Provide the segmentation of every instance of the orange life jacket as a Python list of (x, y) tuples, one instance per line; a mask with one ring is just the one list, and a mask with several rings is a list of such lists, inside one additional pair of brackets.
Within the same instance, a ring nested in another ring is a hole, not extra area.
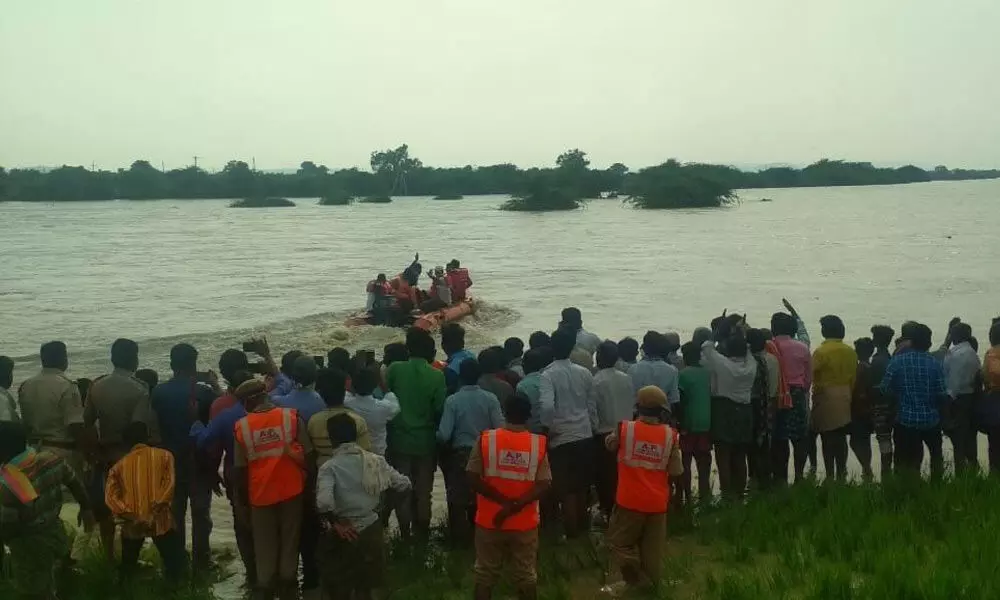
[(397, 302), (410, 302), (415, 308), (419, 303), (418, 289), (414, 286), (411, 286), (400, 274), (394, 281), (398, 282), (394, 292)]
[[(481, 453), (483, 460), (483, 480), (505, 497), (515, 499), (525, 495), (535, 484), (537, 471), (546, 453), (546, 441), (544, 437), (525, 431), (516, 432), (506, 429), (484, 431), (480, 438)], [(499, 529), (505, 531), (529, 531), (539, 526), (539, 503), (536, 501), (505, 520)], [(493, 519), (501, 509), (500, 505), (482, 496), (477, 494), (476, 525), (486, 529), (497, 529)]]
[(303, 493), (305, 485), (305, 463), (304, 448), (297, 442), (298, 426), (297, 410), (276, 407), (262, 412), (251, 412), (235, 425), (235, 440), (245, 448), (248, 464), (250, 505), (255, 506), (268, 506), (282, 502)]
[(464, 268), (458, 268), (449, 272), (447, 276), (447, 280), (452, 292), (452, 302), (465, 301), (468, 288), (472, 286), (472, 281), (468, 269)]
[(678, 432), (666, 425), (654, 425), (639, 421), (626, 421), (619, 424), (618, 477), (616, 503), (626, 509), (646, 513), (666, 513), (670, 496), (668, 467), (671, 450), (679, 443)]

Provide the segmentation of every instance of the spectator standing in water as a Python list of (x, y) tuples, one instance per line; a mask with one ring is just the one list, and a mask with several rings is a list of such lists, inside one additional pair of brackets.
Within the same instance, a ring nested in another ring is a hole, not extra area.
[(649, 331), (644, 335), (642, 349), (644, 358), (629, 369), (629, 373), (635, 394), (640, 389), (649, 385), (654, 385), (660, 388), (668, 398), (669, 403), (673, 408), (680, 400), (678, 385), (678, 370), (666, 362), (670, 343), (664, 335), (654, 331)]
[(504, 369), (505, 355), (502, 347), (494, 346), (480, 352), (478, 360), (482, 375), (479, 382), (481, 388), (495, 395), (501, 404), (514, 395), (514, 386), (504, 378)]
[(313, 460), (310, 438), (294, 409), (277, 407), (270, 402), (263, 383), (252, 379), (240, 385), (235, 393), (244, 404), (248, 414), (235, 426), (234, 461), (234, 477), (241, 506), (250, 513), (248, 518), (252, 525), (258, 585), (254, 593), (257, 599), (270, 600), (276, 591), (280, 600), (294, 600), (298, 595), (297, 575), (301, 528), (306, 494), (313, 494), (312, 487), (315, 477), (311, 467)]
[(44, 343), (40, 348), (41, 372), (24, 381), (19, 387), (18, 396), (22, 423), (28, 444), (39, 450), (43, 449), (62, 458), (74, 472), (77, 478), (83, 481), (84, 462), (82, 449), (92, 440), (91, 430), (84, 426), (83, 404), (80, 391), (77, 385), (65, 375), (69, 365), (66, 345), (59, 341)]
[(686, 366), (680, 371), (678, 381), (681, 400), (679, 404), (680, 445), (684, 467), (680, 488), (683, 502), (691, 500), (692, 482), (692, 462), (696, 466), (698, 474), (699, 498), (700, 502), (707, 502), (712, 498), (711, 478), (712, 456), (711, 421), (711, 373), (701, 365), (701, 347), (693, 341), (682, 345), (682, 353)]
[(815, 430), (819, 432), (822, 439), (823, 460), (826, 476), (840, 480), (846, 479), (846, 469), (848, 450), (847, 435), (851, 421), (851, 406), (852, 394), (857, 376), (858, 358), (854, 349), (843, 342), (846, 332), (842, 320), (833, 314), (820, 318), (821, 331), (825, 341), (813, 352), (813, 398), (812, 423)]
[(122, 434), (122, 442), (131, 448), (108, 471), (104, 498), (110, 513), (123, 521), (122, 536), (121, 576), (127, 580), (135, 574), (141, 549), (147, 537), (152, 539), (161, 559), (167, 584), (176, 584), (187, 569), (187, 556), (172, 516), (172, 500), (175, 482), (174, 457), (169, 451), (148, 446), (147, 426), (141, 421), (128, 424)]
[(895, 450), (895, 464), (897, 469), (919, 473), (926, 445), (929, 454), (932, 480), (940, 480), (944, 470), (942, 447), (941, 418), (941, 407), (948, 396), (942, 364), (930, 354), (932, 343), (932, 332), (926, 325), (911, 322), (904, 325), (902, 336), (904, 340), (903, 351), (897, 352), (889, 363), (880, 385), (882, 393), (892, 393), (898, 402), (898, 411), (893, 433)]
[(448, 506), (449, 527), (453, 541), (465, 543), (474, 521), (474, 501), (466, 473), (466, 469), (472, 449), (478, 442), (482, 432), (502, 427), (504, 423), (500, 402), (497, 396), (480, 385), (482, 374), (479, 363), (473, 358), (462, 362), (460, 377), (463, 384), (459, 391), (447, 398), (437, 434), (438, 443), (442, 445), (444, 458), (442, 466), (445, 478)]
[(462, 362), (470, 358), (474, 358), (474, 354), (465, 348), (465, 330), (459, 323), (448, 323), (441, 328), (441, 346), (447, 357), (445, 372), (447, 394), (454, 394), (461, 386), (459, 374)]
[(611, 341), (605, 341), (597, 348), (596, 361), (598, 370), (594, 377), (591, 392), (594, 397), (591, 402), (596, 406), (598, 424), (596, 429), (595, 444), (598, 455), (596, 482), (600, 507), (606, 518), (610, 518), (614, 503), (618, 469), (616, 452), (606, 446), (607, 438), (616, 430), (619, 424), (632, 418), (635, 406), (635, 395), (630, 377), (615, 367), (619, 359), (617, 344)]
[(772, 442), (772, 469), (779, 483), (788, 481), (789, 445), (794, 453), (794, 475), (796, 481), (803, 480), (809, 445), (809, 391), (812, 384), (812, 357), (808, 346), (795, 338), (799, 329), (795, 317), (787, 313), (778, 312), (771, 317), (771, 324), (773, 349), (778, 360), (781, 374), (788, 388), (791, 406), (777, 409), (774, 435)]
[(13, 422), (20, 423), (20, 417), (17, 406), (16, 400), (9, 390), (13, 383), (14, 363), (12, 359), (6, 356), (0, 356), (0, 422)]
[(327, 421), (328, 437), (333, 447), (333, 456), (320, 467), (317, 477), (315, 502), (325, 529), (320, 541), (320, 565), (323, 578), (323, 590), (328, 600), (370, 600), (374, 589), (384, 580), (384, 532), (378, 513), (380, 499), (387, 490), (405, 491), (411, 484), (408, 479), (390, 467), (383, 457), (362, 448), (357, 442), (356, 421), (346, 414), (331, 416)]
[(979, 471), (978, 454), (976, 440), (977, 432), (974, 422), (974, 411), (979, 389), (978, 377), (982, 367), (977, 351), (971, 346), (972, 330), (968, 323), (959, 322), (951, 330), (951, 347), (945, 356), (943, 364), (949, 400), (951, 423), (950, 435), (954, 449), (955, 470), (972, 469)]
[(154, 422), (150, 399), (150, 388), (134, 376), (139, 364), (139, 348), (136, 342), (126, 339), (118, 339), (111, 346), (111, 361), (114, 368), (113, 372), (94, 381), (90, 389), (89, 400), (84, 410), (84, 423), (87, 428), (98, 427), (99, 443), (89, 488), (95, 515), (99, 524), (102, 545), (109, 560), (114, 558), (115, 521), (112, 514), (104, 502), (105, 481), (110, 468), (130, 451), (134, 444), (124, 439), (125, 430), (134, 422), (144, 423), (147, 427)]
[(401, 412), (393, 421), (389, 452), (389, 463), (412, 482), (412, 490), (401, 494), (397, 501), (396, 510), (402, 536), (408, 540), (412, 529), (420, 542), (426, 541), (429, 534), (431, 515), (431, 496), (435, 469), (436, 434), (446, 395), (445, 375), (431, 366), (436, 353), (434, 341), (430, 334), (417, 328), (407, 330), (406, 343), (410, 358), (407, 362), (394, 363), (387, 372), (388, 387), (399, 399)]
[(358, 370), (353, 380), (354, 393), (347, 395), (344, 401), (344, 406), (362, 417), (366, 423), (371, 442), (371, 451), (385, 457), (387, 450), (387, 427), (389, 422), (399, 414), (400, 406), (398, 400), (394, 394), (390, 392), (380, 399), (374, 398), (374, 393), (378, 386), (379, 376), (375, 366)]
[(875, 384), (872, 378), (870, 358), (874, 350), (874, 344), (871, 338), (864, 337), (854, 341), (854, 348), (858, 358), (857, 373), (853, 390), (851, 407), (852, 419), (850, 427), (850, 446), (862, 469), (863, 478), (867, 481), (871, 481), (874, 477), (872, 467), (872, 451), (871, 436), (874, 431), (872, 390)]
[[(319, 368), (314, 358), (303, 354), (294, 361), (292, 368), (292, 375), (297, 387), (286, 396), (274, 399), (274, 404), (279, 407), (294, 409), (301, 422), (300, 426), (308, 431), (308, 424), (314, 415), (325, 411), (326, 407), (324, 400), (316, 390), (316, 382)], [(303, 592), (317, 589), (320, 584), (320, 574), (318, 569), (317, 548), (319, 542), (320, 522), (312, 502), (308, 501), (303, 503), (300, 540), (300, 553), (302, 560), (302, 571), (303, 575), (302, 588)], [(309, 482), (308, 488), (312, 488), (313, 482)]]
[[(539, 512), (539, 500), (548, 490), (552, 478), (545, 437), (527, 431), (526, 423), (530, 415), (530, 405), (523, 396), (515, 396), (504, 405), (505, 427), (484, 432), (470, 454), (467, 470), (471, 488), (476, 492), (475, 575), (475, 600), (487, 600), (492, 597), (492, 590), (505, 570), (520, 600), (530, 600), (537, 597), (537, 567)], [(568, 361), (573, 339), (562, 340), (558, 355), (565, 364), (580, 369)]]
[(871, 328), (872, 338), (875, 350), (870, 360), (869, 369), (869, 388), (868, 392), (872, 406), (873, 426), (881, 460), (881, 473), (883, 477), (892, 473), (893, 467), (893, 449), (892, 430), (895, 419), (895, 401), (890, 393), (883, 393), (879, 387), (892, 356), (889, 348), (892, 343), (895, 333), (891, 327), (884, 325), (876, 325)]
[(990, 347), (985, 356), (983, 367), (984, 396), (977, 412), (977, 420), (986, 431), (988, 439), (989, 464), (991, 473), (1000, 473), (1000, 319), (995, 319), (989, 331), (989, 337)]
[(275, 375), (271, 385), (270, 395), (273, 399), (282, 397), (292, 392), (295, 387), (295, 382), (292, 376), (292, 370), (296, 359), (304, 354), (298, 350), (292, 350), (282, 355), (279, 372)]
[(541, 373), (552, 361), (552, 351), (548, 346), (530, 350), (525, 354), (523, 364), (525, 375), (516, 388), (516, 393), (523, 395), (528, 399), (531, 405), (531, 416), (529, 420), (529, 430), (535, 433), (542, 433), (540, 395)]
[(63, 567), (70, 551), (70, 543), (59, 515), (63, 504), (63, 487), (67, 488), (80, 506), (80, 519), (88, 531), (93, 527), (94, 521), (86, 491), (75, 470), (61, 457), (43, 448), (37, 449), (29, 446), (22, 425), (9, 421), (1, 421), (0, 426), (0, 473), (8, 483), (0, 486), (0, 538), (10, 550), (9, 563), (13, 590), (24, 598), (56, 598), (56, 573)]
[[(749, 350), (743, 330), (735, 319), (725, 318), (720, 321), (714, 333), (714, 340), (703, 342), (701, 363), (707, 368), (715, 383), (711, 407), (712, 435), (720, 485), (724, 498), (739, 499), (745, 491), (747, 480), (747, 458), (753, 439), (753, 413), (751, 403), (752, 391), (756, 377), (757, 363)], [(716, 341), (723, 351), (716, 350)]]
[(646, 386), (637, 393), (638, 417), (621, 422), (606, 440), (606, 448), (616, 453), (618, 472), (614, 512), (607, 533), (607, 542), (613, 563), (620, 569), (624, 581), (628, 586), (643, 583), (655, 585), (661, 578), (666, 536), (666, 519), (670, 501), (670, 478), (679, 477), (683, 471), (678, 432), (665, 423), (669, 410), (666, 395), (657, 386)]
[(576, 335), (576, 346), (580, 348), (588, 354), (593, 356), (601, 342), (600, 337), (584, 329), (582, 315), (581, 311), (574, 307), (564, 308), (561, 314), (560, 328), (566, 327)]
[(561, 503), (567, 538), (575, 537), (585, 530), (587, 515), (587, 494), (592, 483), (590, 471), (579, 466), (592, 463), (596, 457), (592, 439), (597, 427), (597, 411), (592, 392), (593, 377), (589, 370), (571, 362), (570, 357), (576, 344), (576, 336), (571, 330), (564, 328), (557, 331), (552, 338), (554, 361), (541, 375), (540, 388), (541, 425), (548, 430), (548, 445), (551, 456), (555, 498)]
[(631, 337), (626, 337), (618, 342), (617, 347), (619, 356), (619, 360), (616, 366), (617, 369), (627, 374), (631, 368), (637, 363), (639, 351), (639, 345), (638, 341)]
[(503, 348), (507, 358), (508, 368), (516, 374), (519, 380), (525, 376), (523, 367), (524, 343), (520, 338), (515, 337), (511, 337), (505, 340)]
[(208, 568), (211, 559), (210, 536), (213, 526), (210, 511), (212, 494), (218, 478), (217, 472), (195, 459), (194, 445), (190, 438), (191, 427), (198, 420), (207, 421), (211, 406), (221, 390), (214, 375), (205, 378), (208, 382), (202, 382), (197, 370), (198, 351), (192, 346), (183, 342), (174, 346), (170, 352), (170, 362), (173, 375), (171, 379), (158, 385), (153, 391), (151, 403), (158, 425), (153, 429), (159, 432), (163, 447), (174, 455), (176, 481), (173, 504), (174, 517), (183, 544), (186, 538), (185, 522), (190, 502), (192, 537), (192, 563), (195, 572)]

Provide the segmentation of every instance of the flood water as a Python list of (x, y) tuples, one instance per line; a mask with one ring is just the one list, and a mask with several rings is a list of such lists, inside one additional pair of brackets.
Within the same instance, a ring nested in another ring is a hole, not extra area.
[[(202, 352), (203, 368), (214, 366), (221, 351), (254, 334), (266, 334), (277, 352), (295, 348), (322, 354), (334, 346), (377, 349), (402, 337), (399, 331), (377, 328), (345, 329), (343, 319), (364, 305), (364, 284), (378, 272), (398, 273), (418, 250), (425, 269), (458, 258), (471, 272), (484, 309), (469, 324), (469, 346), (480, 347), (538, 329), (553, 330), (562, 307), (580, 306), (587, 328), (604, 337), (641, 336), (647, 329), (676, 330), (687, 336), (723, 310), (747, 312), (749, 323), (766, 325), (784, 296), (795, 304), (818, 340), (818, 317), (832, 312), (844, 318), (850, 338), (866, 335), (871, 324), (921, 320), (931, 325), (939, 342), (948, 319), (958, 314), (971, 323), (984, 347), (990, 318), (1000, 312), (1000, 258), (992, 216), (1000, 214), (1000, 180), (875, 187), (818, 188), (745, 191), (741, 206), (723, 210), (635, 211), (614, 200), (592, 201), (584, 211), (538, 215), (496, 211), (504, 197), (473, 197), (455, 202), (403, 197), (388, 205), (318, 206), (315, 200), (297, 200), (296, 208), (228, 209), (226, 200), (19, 204), (0, 204), (0, 315), (0, 353), (17, 357), (17, 382), (35, 372), (37, 348), (45, 341), (61, 339), (71, 347), (71, 377), (93, 377), (109, 371), (108, 347), (117, 336), (140, 340), (142, 362), (166, 375), (168, 348), (179, 341), (191, 342)], [(219, 506), (215, 539), (231, 539), (227, 507)]]

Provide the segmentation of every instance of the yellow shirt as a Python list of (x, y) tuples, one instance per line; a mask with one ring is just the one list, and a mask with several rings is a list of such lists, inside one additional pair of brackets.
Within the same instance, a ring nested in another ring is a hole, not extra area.
[(109, 470), (105, 490), (105, 501), (113, 515), (124, 520), (123, 535), (131, 537), (160, 536), (170, 531), (174, 525), (171, 507), (175, 484), (174, 458), (169, 451), (140, 444), (136, 446)]
[(327, 421), (332, 417), (339, 414), (347, 414), (354, 418), (357, 430), (357, 444), (365, 450), (371, 451), (371, 440), (366, 421), (360, 415), (345, 407), (328, 408), (312, 416), (307, 425), (307, 432), (315, 451), (315, 464), (317, 468), (332, 457), (333, 449), (327, 429)]
[(854, 349), (838, 339), (827, 339), (814, 351), (812, 363), (813, 373), (813, 387), (814, 391), (829, 387), (846, 386), (852, 390), (856, 381), (858, 358)]

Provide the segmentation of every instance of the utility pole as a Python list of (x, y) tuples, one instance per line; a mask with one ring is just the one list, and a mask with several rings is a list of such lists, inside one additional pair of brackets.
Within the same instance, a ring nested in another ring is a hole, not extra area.
[(165, 169), (164, 162), (165, 161), (161, 160), (161, 172), (165, 172)]
[(197, 170), (198, 166), (198, 161), (200, 157), (196, 155), (194, 155), (193, 158), (194, 164), (194, 166)]
[(256, 173), (256, 166), (255, 157), (252, 157), (252, 171)]

